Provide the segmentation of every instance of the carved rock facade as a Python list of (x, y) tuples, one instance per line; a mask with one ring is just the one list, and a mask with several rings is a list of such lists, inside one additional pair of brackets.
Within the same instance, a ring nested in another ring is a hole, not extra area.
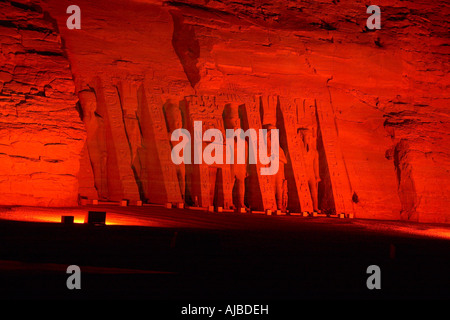
[[(281, 208), (296, 212), (319, 210), (326, 212), (353, 213), (357, 218), (398, 219), (426, 222), (450, 222), (449, 177), (450, 160), (448, 93), (448, 24), (442, 2), (381, 1), (382, 29), (367, 31), (365, 6), (359, 2), (301, 3), (293, 1), (262, 3), (255, 1), (149, 1), (78, 1), (82, 19), (81, 30), (67, 30), (66, 4), (56, 0), (2, 3), (0, 34), (2, 45), (0, 74), (2, 113), (2, 141), (1, 204), (72, 205), (77, 197), (113, 200), (141, 200), (155, 203), (184, 202), (192, 205), (233, 207), (244, 205), (257, 210)], [(241, 127), (259, 129), (270, 125), (280, 129), (280, 144), (286, 159), (282, 178), (260, 176), (258, 164), (241, 168), (228, 165), (209, 166), (205, 164), (176, 166), (170, 160), (172, 126), (181, 125), (193, 133), (193, 121), (203, 121), (203, 130), (210, 128), (224, 130), (228, 127), (226, 113), (231, 107)]]

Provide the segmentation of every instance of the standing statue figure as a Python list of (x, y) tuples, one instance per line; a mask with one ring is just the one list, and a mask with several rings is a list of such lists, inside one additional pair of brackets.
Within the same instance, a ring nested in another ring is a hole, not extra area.
[[(287, 181), (285, 177), (285, 166), (287, 163), (287, 159), (284, 151), (280, 145), (279, 150), (279, 169), (277, 173), (273, 177), (273, 183), (277, 207), (278, 211), (279, 210), (285, 211), (287, 208), (288, 196)], [(267, 130), (268, 130), (267, 135), (267, 149), (269, 155), (271, 151), (271, 129), (277, 129), (274, 125), (270, 124), (266, 126)]]
[[(231, 163), (231, 175), (233, 183), (233, 203), (235, 207), (239, 210), (242, 208), (246, 208), (245, 203), (245, 180), (248, 175), (247, 165), (248, 163), (248, 149), (247, 140), (245, 143), (245, 164), (237, 164), (237, 142), (234, 138), (234, 160), (232, 165)], [(225, 129), (229, 129), (236, 130), (241, 128), (241, 123), (239, 115), (239, 103), (232, 103), (225, 106), (223, 116)], [(228, 150), (224, 153), (227, 154)]]
[[(171, 99), (169, 99), (163, 107), (166, 119), (169, 135), (169, 140), (171, 144), (171, 149), (178, 143), (171, 141), (170, 136), (174, 130), (178, 129), (183, 128), (183, 117), (182, 112), (179, 106), (176, 102)], [(183, 200), (185, 200), (186, 182), (186, 170), (185, 165), (186, 164), (182, 163), (176, 166), (177, 176), (181, 194)]]
[(107, 151), (105, 129), (104, 121), (97, 113), (97, 99), (95, 93), (92, 91), (85, 90), (79, 92), (79, 99), (81, 107), (83, 111), (83, 120), (85, 124), (87, 133), (87, 146), (94, 176), (94, 183), (100, 199), (107, 199), (108, 195), (107, 164)]
[(319, 208), (318, 197), (318, 185), (321, 180), (319, 170), (319, 155), (317, 149), (317, 127), (313, 127), (301, 131), (302, 135), (302, 139), (304, 144), (305, 154), (305, 163), (307, 172), (308, 182), (309, 187), (313, 204), (313, 210), (317, 212)]

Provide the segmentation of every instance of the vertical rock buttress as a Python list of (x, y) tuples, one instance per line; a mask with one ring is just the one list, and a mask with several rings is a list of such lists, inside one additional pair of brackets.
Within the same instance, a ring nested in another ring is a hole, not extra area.
[(58, 29), (45, 12), (39, 6), (31, 6), (14, 2), (0, 2), (0, 107), (0, 203), (4, 205), (61, 206), (77, 205), (79, 160), (86, 136), (85, 128), (80, 118), (72, 75), (69, 62), (64, 53)]

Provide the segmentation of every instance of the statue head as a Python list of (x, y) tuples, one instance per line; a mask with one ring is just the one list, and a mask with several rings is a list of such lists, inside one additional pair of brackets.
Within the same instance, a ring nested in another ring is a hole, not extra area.
[(235, 103), (225, 104), (223, 115), (224, 123), (226, 129), (236, 129), (241, 127), (239, 113), (239, 104)]
[(180, 107), (179, 106), (174, 100), (170, 99), (169, 99), (164, 106), (166, 120), (167, 122), (169, 132), (173, 132), (174, 130), (179, 129), (183, 127), (183, 119)]
[(313, 126), (313, 127), (302, 128), (298, 130), (300, 130), (302, 139), (307, 152), (312, 149), (312, 150), (316, 149), (317, 137), (317, 131), (316, 133), (317, 128)]

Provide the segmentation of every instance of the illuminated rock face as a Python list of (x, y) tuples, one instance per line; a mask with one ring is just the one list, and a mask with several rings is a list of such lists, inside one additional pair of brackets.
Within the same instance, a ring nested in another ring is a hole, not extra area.
[[(181, 202), (203, 206), (240, 207), (242, 191), (245, 205), (256, 210), (285, 208), (293, 212), (320, 210), (327, 212), (352, 213), (358, 218), (401, 219), (424, 222), (450, 222), (449, 166), (448, 55), (447, 20), (440, 1), (381, 1), (381, 30), (371, 31), (366, 28), (366, 8), (362, 3), (344, 1), (301, 3), (297, 1), (273, 1), (255, 6), (254, 1), (214, 1), (192, 0), (164, 2), (140, 0), (123, 5), (121, 1), (77, 1), (81, 11), (81, 30), (67, 30), (66, 3), (56, 0), (36, 2), (37, 11), (18, 5), (3, 4), (0, 32), (3, 63), (0, 70), (3, 132), (1, 146), (2, 168), (1, 203), (20, 204), (27, 199), (43, 205), (71, 204), (77, 196), (114, 200), (143, 200), (156, 203)], [(226, 129), (228, 119), (224, 113), (230, 105), (235, 107), (240, 127), (259, 129), (272, 125), (280, 129), (280, 144), (286, 158), (283, 176), (269, 178), (258, 175), (258, 166), (238, 167), (198, 165), (175, 166), (170, 159), (170, 127), (177, 123), (191, 131), (193, 121), (204, 121), (203, 131), (209, 128)], [(76, 91), (81, 116), (76, 112)], [(46, 188), (32, 188), (33, 182)], [(18, 31), (18, 23), (28, 20)]]
[(79, 158), (86, 136), (85, 129), (76, 107), (78, 99), (76, 93), (69, 62), (62, 49), (61, 39), (51, 20), (42, 13), (30, 7), (2, 2), (0, 6), (0, 41), (1, 45), (0, 60), (0, 203), (4, 205), (63, 206), (77, 205), (78, 187)]

